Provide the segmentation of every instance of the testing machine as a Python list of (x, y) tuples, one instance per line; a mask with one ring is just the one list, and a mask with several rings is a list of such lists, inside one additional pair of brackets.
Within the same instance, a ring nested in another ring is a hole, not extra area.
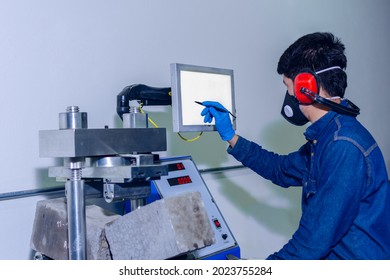
[[(105, 203), (121, 203), (125, 210), (123, 214), (133, 211), (138, 208), (163, 198), (171, 197), (188, 192), (200, 192), (208, 217), (215, 236), (215, 243), (209, 246), (192, 251), (179, 258), (202, 259), (226, 259), (230, 256), (240, 258), (240, 249), (221, 212), (191, 157), (187, 156), (170, 158), (160, 158), (156, 152), (167, 150), (166, 128), (149, 128), (147, 114), (140, 112), (139, 108), (130, 105), (133, 100), (146, 106), (155, 105), (171, 105), (170, 88), (155, 88), (143, 85), (133, 85), (125, 88), (117, 97), (117, 113), (123, 121), (123, 127), (94, 129), (88, 128), (87, 112), (81, 112), (77, 106), (69, 106), (65, 112), (59, 114), (59, 130), (43, 130), (39, 132), (39, 148), (41, 157), (59, 158), (63, 160), (63, 165), (49, 168), (49, 176), (65, 181), (68, 227), (69, 259), (86, 259), (86, 226), (85, 201), (91, 193), (99, 193)], [(37, 252), (44, 256), (45, 252)]]

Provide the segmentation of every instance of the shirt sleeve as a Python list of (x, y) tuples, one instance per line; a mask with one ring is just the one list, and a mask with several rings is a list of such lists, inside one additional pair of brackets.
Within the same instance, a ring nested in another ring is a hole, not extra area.
[(308, 169), (307, 154), (307, 145), (302, 146), (298, 151), (287, 155), (281, 155), (268, 151), (257, 144), (239, 136), (238, 140), (234, 148), (229, 147), (227, 151), (245, 166), (251, 169), (258, 174), (267, 179), (272, 181), (275, 184), (284, 187), (297, 186), (301, 186), (305, 175)]
[(303, 213), (297, 230), (290, 241), (278, 252), (268, 257), (268, 259), (323, 259), (329, 254), (334, 246), (339, 243), (343, 236), (347, 233), (354, 221), (359, 211), (360, 200), (363, 194), (366, 181), (365, 165), (364, 156), (354, 145), (346, 141), (335, 141), (328, 147), (319, 160), (319, 166), (316, 178), (311, 178), (308, 182), (312, 191), (307, 193), (302, 198)]

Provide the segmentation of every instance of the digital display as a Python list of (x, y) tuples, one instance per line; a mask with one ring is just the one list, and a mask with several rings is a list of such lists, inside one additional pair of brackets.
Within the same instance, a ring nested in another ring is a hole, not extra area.
[[(182, 70), (180, 74), (181, 90), (181, 99), (182, 117), (183, 125), (205, 125), (202, 117), (200, 114), (203, 108), (196, 104), (195, 101), (199, 101), (211, 100), (220, 102), (226, 108), (232, 109), (232, 100), (231, 96), (232, 78), (230, 74), (225, 74)], [(215, 124), (213, 121), (211, 124)]]
[[(216, 131), (215, 122), (205, 123), (200, 113), (204, 108), (195, 102), (202, 102), (207, 100), (219, 102), (235, 116), (234, 77), (233, 69), (228, 69), (193, 65), (176, 63), (172, 63), (171, 68), (172, 111), (173, 132), (193, 132)], [(236, 129), (236, 123), (234, 118), (230, 118), (234, 129)]]
[(174, 171), (185, 170), (185, 167), (183, 163), (182, 162), (178, 162), (178, 163), (169, 164), (168, 166), (168, 170), (169, 172)]
[(187, 184), (192, 183), (190, 176), (186, 175), (188, 176), (184, 176), (172, 178), (167, 179), (168, 182), (170, 186), (174, 186)]

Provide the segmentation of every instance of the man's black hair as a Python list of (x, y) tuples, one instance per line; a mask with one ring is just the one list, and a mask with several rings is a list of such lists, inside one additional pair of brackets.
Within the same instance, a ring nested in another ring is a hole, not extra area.
[[(277, 67), (277, 72), (284, 75), (289, 78), (294, 79), (296, 75), (304, 69), (310, 69), (315, 72), (333, 66), (338, 66), (345, 70), (347, 63), (347, 59), (344, 53), (345, 48), (343, 43), (331, 33), (327, 33), (315, 32), (317, 33), (308, 34), (300, 38), (287, 48), (280, 58)], [(328, 92), (330, 96), (337, 96), (344, 97), (345, 90), (347, 86), (347, 76), (344, 70), (339, 69), (335, 69), (330, 71), (324, 72), (318, 75), (321, 86)]]

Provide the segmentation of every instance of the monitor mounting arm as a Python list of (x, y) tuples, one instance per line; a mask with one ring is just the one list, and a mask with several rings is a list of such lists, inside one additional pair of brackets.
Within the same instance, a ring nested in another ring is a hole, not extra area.
[(171, 92), (171, 88), (169, 87), (160, 88), (152, 87), (142, 84), (134, 84), (124, 88), (117, 96), (117, 112), (121, 119), (123, 119), (123, 114), (128, 113), (130, 108), (129, 101), (135, 100), (141, 103), (146, 106), (172, 105)]

